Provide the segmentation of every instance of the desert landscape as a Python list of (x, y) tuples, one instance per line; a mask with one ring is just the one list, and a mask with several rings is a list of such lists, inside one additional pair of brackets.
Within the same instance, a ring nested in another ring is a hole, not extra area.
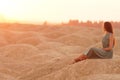
[(120, 29), (118, 28), (114, 28), (114, 30), (116, 38), (116, 44), (114, 50), (114, 54), (113, 59), (89, 59), (79, 62), (75, 64), (70, 64), (73, 60), (73, 59), (77, 57), (87, 49), (91, 47), (101, 47), (101, 40), (103, 36), (102, 28), (100, 27), (92, 27), (72, 26), (31, 26), (23, 26), (17, 27), (16, 25), (12, 25), (12, 26), (9, 25), (5, 27), (0, 26), (0, 80), (120, 80)]

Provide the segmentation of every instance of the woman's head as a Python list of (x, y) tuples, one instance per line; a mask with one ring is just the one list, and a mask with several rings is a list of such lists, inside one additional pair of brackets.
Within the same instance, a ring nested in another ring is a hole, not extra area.
[[(104, 22), (104, 30), (110, 33), (113, 33), (113, 29), (111, 23), (109, 22)], [(115, 37), (113, 41), (113, 47), (115, 44)]]
[(111, 23), (109, 22), (104, 22), (104, 30), (108, 32), (113, 33), (113, 29)]

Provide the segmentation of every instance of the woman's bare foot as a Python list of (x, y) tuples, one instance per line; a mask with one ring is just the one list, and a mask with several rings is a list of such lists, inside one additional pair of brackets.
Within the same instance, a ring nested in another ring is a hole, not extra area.
[(71, 63), (73, 64), (80, 61), (87, 59), (87, 56), (83, 54), (78, 57), (79, 58), (73, 59), (75, 60)]

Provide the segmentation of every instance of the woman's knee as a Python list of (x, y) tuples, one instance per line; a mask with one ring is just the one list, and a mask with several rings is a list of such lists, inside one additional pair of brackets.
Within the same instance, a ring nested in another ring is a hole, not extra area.
[(91, 48), (89, 49), (91, 50), (95, 50), (97, 48), (93, 47)]

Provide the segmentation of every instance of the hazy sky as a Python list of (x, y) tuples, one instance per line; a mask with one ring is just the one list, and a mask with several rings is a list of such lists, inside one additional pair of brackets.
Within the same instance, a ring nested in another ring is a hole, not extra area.
[(77, 19), (85, 21), (88, 20), (111, 20), (120, 21), (120, 0), (0, 0), (0, 20), (5, 20), (5, 18), (11, 20), (25, 21), (38, 22), (48, 21), (51, 22), (62, 22), (62, 21), (66, 22), (70, 19)]

